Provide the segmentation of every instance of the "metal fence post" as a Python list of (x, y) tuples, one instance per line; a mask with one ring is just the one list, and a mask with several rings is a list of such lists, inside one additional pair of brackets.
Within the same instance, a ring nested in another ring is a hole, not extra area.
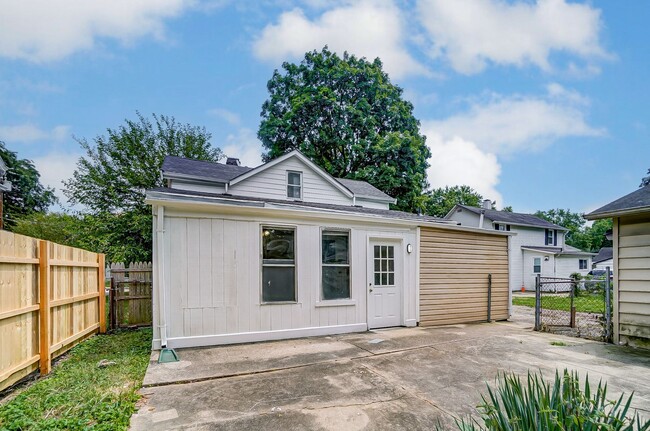
[(540, 274), (537, 274), (535, 281), (535, 322), (534, 331), (541, 331), (541, 293), (540, 278)]
[(606, 267), (605, 295), (605, 318), (606, 322), (605, 337), (605, 341), (610, 342), (612, 337), (611, 317), (612, 313), (611, 306), (611, 296), (610, 292), (611, 286), (611, 280), (610, 282), (611, 272), (610, 267)]
[(576, 312), (574, 300), (575, 294), (575, 290), (577, 286), (576, 282), (571, 282), (570, 289), (570, 320), (569, 325), (572, 329), (576, 327)]
[(490, 322), (492, 321), (491, 316), (491, 297), (492, 291), (491, 293), (492, 287), (492, 274), (488, 274), (488, 289), (487, 294), (488, 292), (487, 305), (487, 321)]

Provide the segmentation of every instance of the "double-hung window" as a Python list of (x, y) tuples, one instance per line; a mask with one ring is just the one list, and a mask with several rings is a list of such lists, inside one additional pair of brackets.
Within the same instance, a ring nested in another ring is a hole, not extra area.
[(287, 197), (291, 199), (295, 199), (299, 200), (302, 199), (302, 173), (294, 171), (287, 171)]
[(555, 231), (551, 229), (546, 229), (545, 232), (545, 245), (549, 245), (553, 246), (558, 244), (556, 244), (555, 235)]
[(321, 237), (322, 254), (321, 259), (322, 300), (343, 299), (350, 299), (350, 263), (349, 254), (350, 236), (349, 231), (323, 230)]
[(277, 302), (296, 302), (296, 291), (295, 274), (296, 270), (295, 261), (295, 229), (287, 227), (278, 227), (262, 226), (262, 301), (266, 303)]
[(541, 257), (534, 257), (533, 268), (533, 273), (538, 274), (542, 273), (541, 272)]
[(586, 259), (579, 259), (579, 268), (580, 270), (587, 269), (588, 267), (588, 260)]

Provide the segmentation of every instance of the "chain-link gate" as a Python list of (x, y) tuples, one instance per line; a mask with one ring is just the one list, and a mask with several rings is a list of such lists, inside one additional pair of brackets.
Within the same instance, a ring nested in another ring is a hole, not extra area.
[(578, 280), (537, 276), (536, 283), (535, 318), (535, 330), (558, 333), (602, 341), (611, 341), (612, 330), (611, 321), (611, 273), (608, 268), (605, 277), (586, 280)]

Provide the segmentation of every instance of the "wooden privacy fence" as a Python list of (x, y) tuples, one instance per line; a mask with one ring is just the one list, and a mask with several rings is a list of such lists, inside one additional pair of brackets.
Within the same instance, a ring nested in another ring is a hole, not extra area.
[(106, 332), (104, 276), (104, 255), (0, 230), (0, 391), (39, 368), (42, 375), (50, 372), (52, 360), (95, 332)]
[(152, 325), (152, 262), (135, 262), (127, 266), (123, 263), (113, 263), (107, 270), (110, 274), (111, 281), (110, 296), (110, 328), (114, 329), (122, 327), (148, 326)]

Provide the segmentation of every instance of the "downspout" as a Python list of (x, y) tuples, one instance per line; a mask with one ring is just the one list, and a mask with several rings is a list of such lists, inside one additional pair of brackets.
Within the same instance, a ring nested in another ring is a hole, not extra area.
[(227, 181), (225, 184), (225, 194), (229, 193), (228, 192), (228, 188), (229, 184)]
[(157, 282), (159, 303), (159, 325), (161, 344), (161, 348), (167, 348), (167, 341), (166, 312), (165, 292), (164, 279), (164, 207), (160, 204), (157, 208), (156, 230), (157, 240), (157, 259), (156, 257), (158, 284)]
[(483, 227), (484, 220), (484, 216), (485, 210), (482, 209), (480, 212), (479, 226), (478, 227), (482, 229)]

